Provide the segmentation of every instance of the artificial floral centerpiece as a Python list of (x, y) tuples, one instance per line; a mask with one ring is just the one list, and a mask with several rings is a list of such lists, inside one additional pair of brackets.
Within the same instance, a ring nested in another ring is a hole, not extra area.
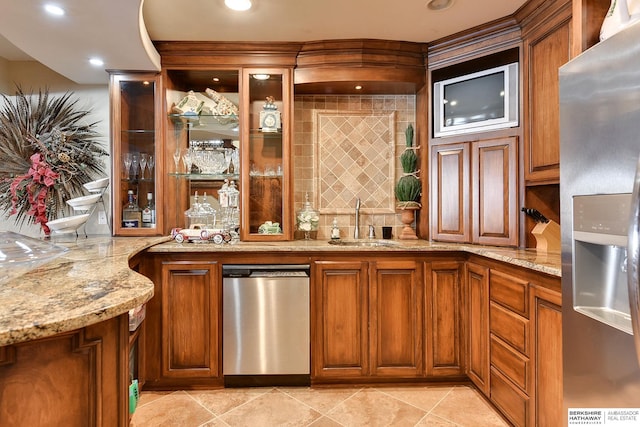
[(46, 222), (57, 218), (64, 212), (66, 200), (82, 195), (82, 185), (105, 174), (104, 165), (100, 157), (109, 155), (98, 142), (99, 134), (94, 130), (97, 122), (87, 123), (85, 119), (92, 111), (76, 109), (77, 100), (72, 98), (72, 93), (68, 92), (61, 96), (49, 96), (48, 89), (37, 94), (25, 94), (19, 86), (14, 99), (1, 93), (3, 104), (0, 109), (0, 201), (0, 209), (6, 212), (7, 217), (15, 215), (15, 222), (21, 226), (25, 223), (39, 224), (46, 236), (51, 234)]
[(415, 232), (411, 227), (415, 214), (415, 210), (420, 209), (421, 205), (419, 201), (421, 193), (421, 182), (418, 177), (418, 172), (417, 168), (418, 162), (418, 157), (415, 151), (420, 147), (413, 147), (414, 129), (410, 123), (405, 131), (406, 145), (405, 149), (400, 158), (403, 174), (395, 186), (395, 196), (398, 202), (396, 206), (401, 211), (404, 227), (400, 236), (401, 239), (417, 239)]

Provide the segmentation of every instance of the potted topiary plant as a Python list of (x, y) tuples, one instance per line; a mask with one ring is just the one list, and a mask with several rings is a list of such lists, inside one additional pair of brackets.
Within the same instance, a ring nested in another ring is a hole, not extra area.
[(405, 149), (400, 158), (403, 174), (395, 186), (395, 196), (398, 202), (396, 207), (401, 213), (401, 221), (405, 224), (399, 239), (418, 239), (411, 225), (414, 221), (415, 211), (421, 208), (420, 200), (421, 190), (421, 182), (418, 177), (418, 172), (417, 168), (418, 162), (418, 157), (416, 153), (417, 147), (413, 147), (414, 128), (410, 123), (405, 131), (406, 145)]

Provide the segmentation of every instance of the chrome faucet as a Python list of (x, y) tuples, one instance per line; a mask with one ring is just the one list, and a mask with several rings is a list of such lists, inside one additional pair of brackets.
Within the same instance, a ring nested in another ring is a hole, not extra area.
[(359, 215), (360, 205), (361, 203), (360, 198), (356, 198), (355, 215), (355, 224), (354, 235), (354, 239), (358, 239), (360, 238), (359, 231)]

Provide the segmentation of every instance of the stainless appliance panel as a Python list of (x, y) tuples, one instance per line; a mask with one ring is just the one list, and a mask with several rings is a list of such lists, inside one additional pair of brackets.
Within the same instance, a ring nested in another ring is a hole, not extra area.
[(252, 271), (248, 277), (223, 277), (223, 375), (297, 375), (310, 373), (310, 330), (309, 307), (309, 274), (294, 275), (281, 271), (261, 272)]
[[(640, 368), (637, 360), (633, 336), (575, 310), (573, 282), (574, 267), (572, 262), (575, 232), (573, 222), (573, 200), (575, 196), (605, 194), (631, 193), (640, 149), (640, 26), (634, 25), (598, 44), (560, 68), (560, 114), (561, 164), (560, 171), (562, 250), (563, 350), (564, 425), (568, 424), (568, 408), (591, 408), (640, 407)], [(596, 256), (615, 255), (602, 249)], [(625, 217), (624, 213), (615, 213), (620, 217)], [(609, 213), (602, 219), (611, 219)]]

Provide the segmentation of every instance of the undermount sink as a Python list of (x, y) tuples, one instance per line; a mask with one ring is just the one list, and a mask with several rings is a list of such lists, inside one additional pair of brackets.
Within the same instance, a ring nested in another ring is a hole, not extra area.
[(384, 240), (331, 240), (328, 244), (339, 246), (362, 247), (388, 247), (397, 246), (397, 242), (390, 241)]

